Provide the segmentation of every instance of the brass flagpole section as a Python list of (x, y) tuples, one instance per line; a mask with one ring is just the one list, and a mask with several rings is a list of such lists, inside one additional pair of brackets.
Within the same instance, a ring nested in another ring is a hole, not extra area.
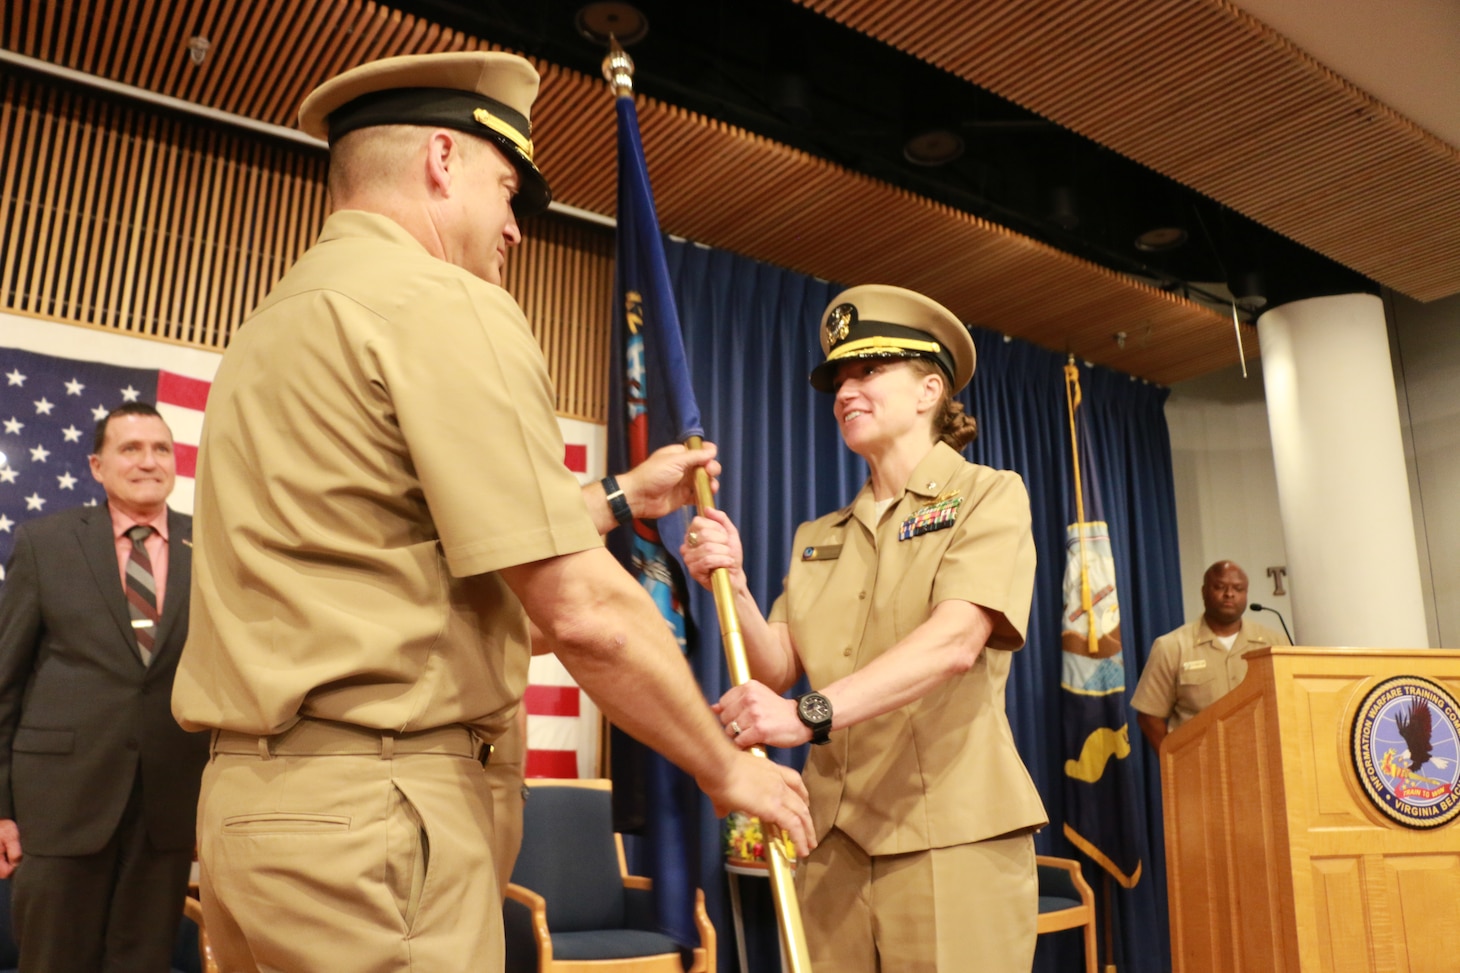
[(1081, 404), (1081, 394), (1078, 367), (1075, 363), (1075, 358), (1072, 354), (1068, 356), (1064, 372), (1071, 440), (1073, 480), (1075, 489), (1076, 515), (1076, 528), (1079, 551), (1081, 589), (1081, 608), (1087, 621), (1087, 638), (1089, 654), (1093, 657), (1098, 654), (1100, 634), (1094, 614), (1090, 583), (1086, 542), (1087, 538), (1082, 481), (1075, 411)]
[[(781, 939), (786, 970), (790, 973), (811, 973), (811, 964), (790, 864), (785, 857), (784, 845), (777, 833), (771, 833), (765, 846), (768, 854), (768, 872)], [(718, 568), (711, 573), (711, 582), (729, 674), (733, 684), (738, 686), (751, 680), (742, 633), (734, 604), (729, 572), (727, 568)], [(702, 467), (695, 470), (696, 501), (700, 512), (715, 508), (709, 475)], [(750, 751), (759, 757), (769, 759), (763, 746), (753, 746)], [(691, 449), (700, 448), (701, 437), (690, 437), (686, 444)]]
[[(780, 934), (785, 970), (789, 973), (811, 973), (811, 964), (792, 876), (792, 867), (786, 857), (780, 835), (772, 829), (768, 833), (768, 873)], [(741, 685), (751, 679), (745, 652), (743, 637), (734, 605), (728, 569), (720, 568), (711, 573), (711, 582), (729, 674), (734, 685)], [(602, 71), (615, 98), (633, 98), (633, 62), (614, 37), (608, 35), (610, 53), (603, 60)], [(702, 467), (695, 472), (697, 506), (701, 512), (714, 508), (713, 493), (708, 475)], [(690, 436), (685, 444), (690, 448), (698, 448), (703, 440), (698, 436)], [(769, 759), (763, 747), (755, 746), (750, 752), (763, 759)]]

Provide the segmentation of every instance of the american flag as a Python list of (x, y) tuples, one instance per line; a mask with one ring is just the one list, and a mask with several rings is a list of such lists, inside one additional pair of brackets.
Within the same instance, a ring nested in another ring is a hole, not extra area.
[[(599, 731), (602, 723), (597, 707), (578, 687), (572, 677), (553, 654), (533, 656), (529, 671), (529, 681), (522, 704), (528, 715), (527, 753), (524, 774), (530, 778), (589, 778), (603, 775), (599, 765)], [(595, 482), (604, 475), (605, 429), (600, 425), (558, 417), (565, 444), (565, 463), (582, 483)]]
[(555, 655), (533, 656), (529, 673), (529, 681), (522, 704), (528, 715), (528, 743), (524, 773), (527, 778), (588, 778), (602, 776), (598, 766), (598, 740), (601, 721), (595, 704), (584, 694)]
[(170, 506), (187, 513), (191, 507), (197, 436), (209, 382), (163, 370), (130, 367), (62, 357), (11, 348), (0, 348), (0, 566), (9, 562), (17, 526), (26, 519), (77, 506), (105, 503), (105, 495), (91, 474), (89, 462), (96, 420), (127, 401), (155, 403), (174, 433), (178, 481)]
[[(16, 527), (24, 520), (80, 505), (104, 502), (104, 493), (89, 471), (95, 421), (126, 401), (154, 402), (174, 434), (178, 481), (168, 505), (182, 513), (192, 513), (194, 473), (206, 396), (221, 356), (211, 352), (68, 325), (0, 314), (0, 513), (0, 584), (13, 547)], [(524, 704), (529, 714), (527, 774), (533, 777), (597, 777), (599, 712), (553, 655), (533, 659)], [(602, 425), (560, 417), (567, 466), (585, 484), (604, 476), (605, 431)]]

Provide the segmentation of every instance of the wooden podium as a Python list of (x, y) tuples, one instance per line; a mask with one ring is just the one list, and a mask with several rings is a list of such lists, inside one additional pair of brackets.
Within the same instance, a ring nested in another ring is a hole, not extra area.
[[(1306, 973), (1310, 971), (1460, 971), (1460, 817), (1434, 822), (1460, 813), (1455, 785), (1456, 728), (1436, 710), (1432, 736), (1435, 761), (1401, 777), (1399, 793), (1433, 805), (1418, 812), (1432, 817), (1407, 826), (1370, 794), (1388, 777), (1371, 768), (1363, 782), (1358, 774), (1369, 754), (1391, 771), (1409, 754), (1402, 741), (1389, 746), (1410, 697), (1382, 706), (1413, 677), (1460, 697), (1460, 651), (1275, 648), (1250, 654), (1248, 675), (1235, 690), (1167, 737), (1160, 751), (1174, 972), (1237, 971), (1248, 973)], [(1398, 799), (1399, 813), (1413, 806)]]

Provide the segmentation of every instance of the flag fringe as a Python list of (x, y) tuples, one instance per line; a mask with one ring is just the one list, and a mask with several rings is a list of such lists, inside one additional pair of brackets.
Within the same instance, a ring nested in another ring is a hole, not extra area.
[(1060, 685), (1061, 689), (1074, 695), (1094, 698), (1098, 698), (1125, 693), (1125, 686), (1107, 690), (1092, 690), (1074, 687), (1062, 681)]

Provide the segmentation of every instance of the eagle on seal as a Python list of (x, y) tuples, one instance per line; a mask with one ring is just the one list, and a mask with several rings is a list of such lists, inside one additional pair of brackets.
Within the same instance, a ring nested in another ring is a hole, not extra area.
[(1449, 759), (1433, 757), (1432, 747), (1433, 717), (1428, 703), (1421, 699), (1412, 699), (1407, 708), (1396, 715), (1397, 729), (1409, 748), (1399, 758), (1408, 760), (1410, 773), (1417, 773), (1426, 762), (1432, 762), (1442, 771), (1449, 765)]

